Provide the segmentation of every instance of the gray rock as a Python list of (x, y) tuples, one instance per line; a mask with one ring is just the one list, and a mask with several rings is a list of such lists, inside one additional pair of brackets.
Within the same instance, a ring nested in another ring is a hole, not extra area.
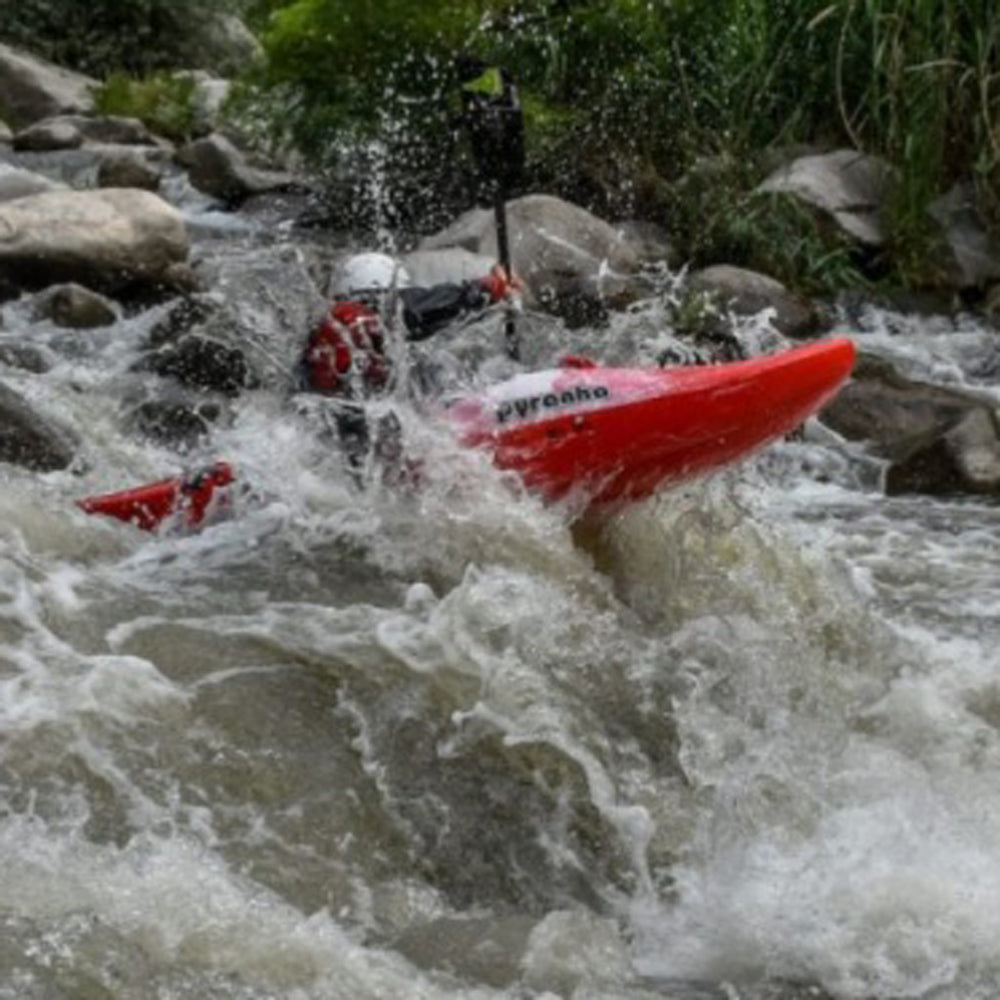
[(496, 262), (495, 258), (470, 251), (461, 247), (450, 247), (442, 249), (423, 249), (414, 251), (404, 256), (402, 262), (414, 285), (425, 287), (447, 282), (461, 282), (486, 276)]
[(107, 115), (62, 115), (49, 121), (67, 124), (77, 129), (86, 142), (99, 144), (132, 146), (151, 146), (156, 145), (157, 140), (142, 121), (134, 117)]
[(203, 441), (211, 432), (213, 424), (219, 419), (221, 408), (214, 402), (189, 396), (181, 398), (171, 395), (160, 398), (144, 400), (126, 413), (126, 425), (131, 432), (150, 439), (157, 443), (189, 451)]
[(917, 493), (936, 495), (961, 494), (1000, 494), (1000, 437), (995, 416), (984, 406), (965, 413), (944, 435), (930, 435), (913, 448), (906, 458), (891, 465), (886, 474), (886, 494)]
[(34, 345), (15, 342), (1, 342), (0, 347), (0, 362), (8, 367), (30, 372), (36, 374), (43, 374), (52, 369), (52, 363), (48, 354), (41, 349)]
[(13, 137), (13, 132), (9, 126), (4, 121), (0, 120), (0, 143), (7, 144), (12, 143)]
[(74, 434), (68, 429), (35, 411), (20, 394), (0, 383), (0, 460), (38, 471), (50, 471), (66, 468), (73, 459), (78, 443)]
[(62, 113), (90, 112), (94, 105), (93, 92), (99, 85), (97, 80), (62, 68), (0, 43), (0, 114), (12, 128), (21, 128), (45, 118)]
[(110, 301), (87, 288), (77, 284), (69, 283), (48, 288), (37, 297), (34, 306), (34, 319), (47, 319), (59, 326), (75, 329), (89, 329), (111, 325), (118, 320), (118, 313)]
[(70, 122), (58, 118), (35, 123), (16, 133), (13, 140), (13, 148), (18, 151), (45, 152), (78, 148), (84, 143), (84, 137), (80, 130)]
[(971, 392), (928, 384), (902, 377), (887, 361), (862, 353), (855, 366), (852, 378), (822, 412), (822, 422), (849, 440), (866, 442), (874, 455), (894, 461), (902, 461), (928, 440), (945, 434), (971, 411), (989, 405), (984, 399)]
[(110, 153), (102, 159), (97, 169), (96, 182), (98, 187), (105, 188), (121, 187), (126, 188), (135, 188), (153, 191), (159, 190), (162, 177), (161, 170), (151, 163), (144, 157), (129, 151), (116, 151)]
[(58, 190), (65, 190), (66, 186), (37, 173), (0, 162), (0, 202), (7, 201), (35, 194)]
[(881, 219), (888, 177), (888, 167), (881, 159), (848, 149), (801, 157), (776, 171), (758, 187), (757, 191), (786, 193), (828, 215), (851, 237), (862, 244), (877, 247), (884, 245), (885, 237)]
[(645, 220), (627, 220), (616, 226), (623, 240), (632, 247), (640, 261), (650, 264), (663, 263), (673, 266), (678, 263), (677, 252), (670, 240), (669, 233), (657, 223)]
[(287, 173), (259, 169), (250, 165), (239, 150), (224, 136), (214, 133), (185, 146), (178, 154), (178, 161), (187, 168), (192, 185), (202, 192), (231, 205), (238, 205), (251, 196), (272, 191), (296, 190), (302, 187), (301, 183)]
[(105, 291), (147, 289), (174, 282), (170, 268), (185, 261), (189, 247), (183, 219), (177, 210), (153, 193), (131, 189), (110, 189), (95, 191), (59, 191), (39, 194), (0, 204), (0, 271), (27, 288), (43, 287), (61, 281), (73, 281)]
[(772, 278), (753, 271), (727, 265), (716, 265), (695, 273), (690, 280), (689, 288), (692, 292), (708, 294), (716, 298), (721, 306), (739, 316), (752, 316), (766, 309), (773, 310), (773, 325), (782, 335), (792, 338), (805, 337), (815, 332), (819, 324), (819, 316), (811, 303), (788, 290), (783, 284)]
[[(529, 195), (507, 203), (506, 207), (512, 265), (526, 284), (526, 301), (543, 305), (562, 316), (578, 307), (584, 313), (623, 306), (634, 300), (639, 293), (634, 281), (640, 262), (638, 253), (623, 237), (619, 230), (580, 207), (549, 195)], [(421, 242), (420, 250), (461, 247), (475, 254), (498, 259), (494, 212), (484, 209), (475, 209), (462, 216), (445, 230)]]
[(944, 240), (951, 254), (948, 278), (953, 286), (961, 289), (982, 288), (1000, 279), (1000, 242), (989, 232), (976, 208), (974, 193), (970, 183), (956, 184), (946, 195), (933, 202), (928, 211), (941, 227)]
[(124, 150), (140, 155), (157, 164), (169, 163), (173, 152), (160, 150), (156, 147), (125, 147), (87, 143), (76, 148), (50, 152), (21, 151), (14, 153), (10, 162), (25, 170), (40, 174), (64, 188), (89, 189), (95, 186), (98, 169), (105, 158)]
[(259, 385), (259, 378), (241, 349), (209, 338), (191, 335), (182, 337), (177, 343), (146, 355), (140, 363), (137, 369), (152, 371), (158, 375), (175, 379), (182, 385), (191, 388), (212, 390), (234, 398), (244, 389)]

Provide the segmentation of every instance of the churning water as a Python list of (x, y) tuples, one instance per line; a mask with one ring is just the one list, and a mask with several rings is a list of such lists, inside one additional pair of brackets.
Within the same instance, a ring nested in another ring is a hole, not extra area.
[[(374, 482), (360, 491), (322, 433), (272, 392), (248, 392), (210, 449), (234, 461), (256, 492), (231, 517), (195, 535), (148, 535), (77, 511), (74, 497), (176, 472), (178, 456), (122, 432), (118, 388), (149, 316), (65, 344), (59, 331), (35, 324), (59, 361), (50, 375), (3, 377), (85, 434), (85, 469), (41, 475), (4, 470), (0, 543), (0, 998), (391, 1000), (572, 997), (582, 1000), (772, 996), (994, 998), (1000, 990), (1000, 514), (990, 505), (882, 497), (877, 466), (852, 447), (813, 432), (708, 481), (670, 492), (605, 521), (574, 522), (402, 407), (407, 444), (425, 465), (421, 488), (397, 493)], [(971, 324), (940, 330), (874, 312), (851, 333), (912, 371), (956, 382), (973, 381), (989, 335)], [(574, 333), (528, 318), (552, 352), (611, 334)], [(7, 332), (27, 333), (27, 318), (10, 307)]]

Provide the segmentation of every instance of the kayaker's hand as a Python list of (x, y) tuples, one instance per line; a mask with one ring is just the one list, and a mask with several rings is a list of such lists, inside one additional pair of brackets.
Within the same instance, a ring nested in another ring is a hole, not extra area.
[(492, 303), (497, 303), (505, 299), (512, 299), (524, 292), (524, 282), (514, 273), (509, 274), (499, 262), (493, 267), (488, 275), (480, 280)]

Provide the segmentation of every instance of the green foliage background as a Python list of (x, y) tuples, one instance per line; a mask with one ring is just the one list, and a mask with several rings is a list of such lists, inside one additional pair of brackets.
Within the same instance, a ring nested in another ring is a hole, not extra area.
[[(893, 266), (907, 281), (928, 281), (933, 235), (925, 207), (959, 178), (973, 180), (981, 210), (1000, 224), (1000, 0), (379, 0), (18, 0), (0, 5), (0, 38), (101, 77), (115, 71), (135, 76), (188, 65), (204, 19), (222, 8), (243, 12), (264, 43), (269, 60), (245, 86), (245, 113), (255, 119), (256, 131), (302, 149), (328, 172), (345, 218), (368, 206), (383, 225), (435, 226), (475, 196), (475, 173), (456, 123), (456, 55), (467, 52), (508, 67), (520, 84), (528, 121), (528, 187), (560, 193), (608, 217), (640, 214), (665, 221), (695, 261), (722, 252), (751, 256), (789, 230), (788, 212), (775, 233), (751, 191), (780, 147), (828, 148), (847, 145), (885, 157), (893, 167), (889, 225)], [(834, 247), (834, 266), (812, 271), (850, 276), (842, 247)], [(809, 232), (796, 243), (828, 254), (822, 233)], [(710, 195), (698, 194), (706, 162), (712, 163)]]
[[(692, 167), (710, 156), (733, 166), (714, 195), (719, 218), (734, 217), (739, 232), (714, 231), (732, 247), (758, 245), (768, 239), (766, 214), (753, 209), (745, 196), (774, 146), (804, 144), (824, 148), (846, 144), (886, 157), (895, 168), (890, 224), (895, 259), (915, 277), (931, 240), (925, 206), (960, 176), (973, 178), (983, 207), (997, 215), (1000, 174), (1000, 6), (996, 0), (426, 0), (417, 5), (405, 0), (259, 0), (257, 10), (270, 60), (266, 86), (286, 89), (288, 122), (297, 141), (330, 161), (346, 137), (380, 139), (389, 171), (405, 177), (402, 202), (412, 204), (422, 176), (444, 196), (462, 190), (461, 174), (472, 169), (462, 158), (460, 137), (448, 126), (448, 98), (455, 88), (454, 56), (462, 50), (506, 65), (519, 81), (528, 115), (529, 185), (561, 193), (612, 217), (634, 211), (670, 218), (673, 228), (692, 232), (691, 250), (711, 253), (711, 246), (693, 237), (705, 218), (685, 219), (678, 186)], [(749, 239), (746, 226), (766, 227)]]
[(248, 4), (244, 0), (4, 0), (0, 5), (0, 41), (19, 47), (61, 65), (100, 78), (117, 71), (139, 76), (166, 69), (185, 68), (198, 61), (200, 42), (212, 17), (220, 12), (242, 13)]

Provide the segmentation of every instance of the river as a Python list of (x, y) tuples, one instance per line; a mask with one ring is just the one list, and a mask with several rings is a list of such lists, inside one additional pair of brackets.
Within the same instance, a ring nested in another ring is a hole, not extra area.
[[(12, 1000), (486, 1000), (663, 1000), (933, 997), (937, 1000), (995, 998), (1000, 982), (1000, 510), (990, 503), (882, 496), (877, 463), (815, 428), (748, 463), (600, 521), (573, 522), (571, 509), (547, 507), (401, 404), (407, 442), (426, 470), (419, 490), (358, 489), (323, 435), (273, 391), (247, 392), (200, 457), (227, 456), (254, 485), (255, 497), (200, 533), (151, 535), (77, 511), (75, 497), (175, 472), (183, 459), (123, 431), (119, 408), (134, 351), (160, 313), (156, 310), (84, 336), (34, 322), (29, 335), (52, 349), (57, 366), (45, 377), (5, 371), (7, 382), (84, 434), (86, 462), (74, 470), (41, 475), (5, 468), (0, 513), (0, 997)], [(861, 344), (938, 381), (981, 384), (993, 334), (970, 320), (920, 320), (871, 309), (843, 329)], [(656, 317), (616, 319), (629, 329), (572, 331), (538, 315), (523, 318), (539, 354), (584, 347), (607, 359), (656, 353)], [(28, 331), (27, 309), (5, 307), (5, 336)], [(247, 253), (255, 238), (238, 228), (229, 254)]]

